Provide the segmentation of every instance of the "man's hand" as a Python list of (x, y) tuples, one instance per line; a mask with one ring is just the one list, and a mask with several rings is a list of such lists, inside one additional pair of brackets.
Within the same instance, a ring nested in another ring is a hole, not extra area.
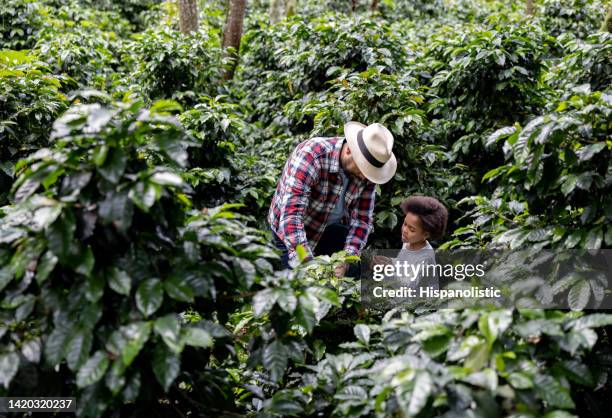
[(393, 260), (390, 258), (385, 256), (379, 255), (372, 257), (372, 266), (375, 265), (388, 265), (393, 264)]
[(348, 263), (340, 263), (334, 267), (334, 272), (337, 278), (338, 277), (339, 278), (344, 277), (348, 269), (349, 265)]

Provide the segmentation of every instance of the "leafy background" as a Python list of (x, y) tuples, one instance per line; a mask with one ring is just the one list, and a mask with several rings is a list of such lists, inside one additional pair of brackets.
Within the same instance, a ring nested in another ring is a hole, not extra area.
[(585, 272), (544, 284), (566, 294), (573, 311), (493, 310), (378, 312), (361, 308), (358, 281), (333, 277), (333, 264), (345, 259), (342, 253), (282, 272), (264, 219), (282, 167), (294, 145), (314, 135), (340, 135), (345, 121), (383, 122), (394, 134), (399, 166), (395, 180), (378, 188), (375, 229), (368, 244), (373, 248), (399, 246), (400, 200), (413, 193), (433, 195), (450, 207), (449, 233), (435, 245), (442, 248), (512, 248), (595, 249), (612, 247), (611, 138), (612, 86), (612, 35), (600, 29), (609, 2), (588, 0), (536, 0), (534, 16), (526, 16), (522, 1), (448, 0), (380, 0), (375, 11), (367, 1), (297, 0), (284, 18), (271, 23), (268, 0), (249, 1), (238, 65), (233, 80), (221, 81), (228, 62), (220, 46), (227, 3), (199, 0), (199, 31), (188, 36), (179, 33), (177, 3), (151, 0), (16, 0), (0, 6), (0, 396), (77, 396), (78, 416), (214, 416), (259, 415), (523, 417), (606, 416), (612, 362), (609, 313), (582, 311), (585, 305), (611, 297), (605, 283)]

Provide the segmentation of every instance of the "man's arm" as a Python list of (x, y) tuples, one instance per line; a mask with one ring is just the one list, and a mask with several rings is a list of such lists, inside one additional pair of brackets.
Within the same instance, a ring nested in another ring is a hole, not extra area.
[(351, 220), (350, 227), (345, 244), (345, 251), (351, 255), (359, 255), (366, 243), (369, 234), (373, 226), (373, 219), (375, 199), (375, 184), (369, 183), (355, 203), (351, 211)]
[(318, 162), (311, 153), (299, 149), (292, 157), (288, 165), (282, 197), (280, 204), (279, 236), (287, 246), (290, 264), (294, 264), (297, 257), (296, 248), (300, 243), (305, 249), (309, 258), (313, 256), (312, 251), (309, 247), (304, 227), (304, 214), (308, 205), (311, 189), (318, 180), (320, 168)]

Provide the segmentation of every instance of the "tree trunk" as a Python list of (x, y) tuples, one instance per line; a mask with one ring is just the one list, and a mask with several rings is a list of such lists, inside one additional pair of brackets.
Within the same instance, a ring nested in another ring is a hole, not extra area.
[(525, 11), (527, 15), (533, 15), (534, 13), (533, 0), (526, 0), (526, 6)]
[(372, 11), (376, 11), (378, 7), (378, 0), (373, 0), (370, 6), (370, 10)]
[(351, 10), (353, 13), (356, 9), (357, 4), (357, 0), (351, 0)]
[[(229, 7), (224, 29), (223, 43), (222, 45), (226, 55), (231, 57), (232, 61), (229, 68), (225, 69), (223, 76), (225, 80), (230, 80), (233, 76), (239, 54), (239, 50), (243, 27), (243, 23), (246, 7), (246, 0), (230, 0)], [(233, 50), (229, 52), (228, 48), (233, 48)]]
[(297, 6), (296, 4), (296, 0), (286, 0), (286, 5), (285, 16), (288, 17), (289, 17), (295, 14), (295, 10)]
[(188, 34), (194, 32), (198, 30), (198, 15), (197, 0), (179, 0), (179, 7), (180, 31), (184, 34)]
[(271, 25), (276, 23), (280, 20), (280, 16), (284, 14), (285, 1), (283, 0), (272, 0), (270, 1), (269, 12)]
[(600, 30), (606, 32), (612, 33), (612, 5), (608, 8), (608, 12), (605, 18), (601, 28)]

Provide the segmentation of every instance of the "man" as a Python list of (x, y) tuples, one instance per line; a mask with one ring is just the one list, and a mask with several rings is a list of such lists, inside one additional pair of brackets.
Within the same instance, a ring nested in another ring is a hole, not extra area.
[[(375, 200), (375, 186), (389, 181), (396, 173), (397, 161), (392, 151), (393, 137), (390, 131), (378, 122), (367, 126), (357, 122), (348, 122), (344, 127), (344, 137), (324, 138), (312, 138), (299, 144), (286, 163), (269, 211), (268, 220), (274, 235), (275, 244), (282, 252), (282, 260), (284, 268), (298, 264), (296, 246), (303, 245), (309, 259), (314, 255), (330, 254), (343, 249), (350, 255), (359, 255), (365, 245), (373, 224), (373, 212)], [(347, 272), (348, 264), (336, 266), (336, 274), (341, 277)]]

